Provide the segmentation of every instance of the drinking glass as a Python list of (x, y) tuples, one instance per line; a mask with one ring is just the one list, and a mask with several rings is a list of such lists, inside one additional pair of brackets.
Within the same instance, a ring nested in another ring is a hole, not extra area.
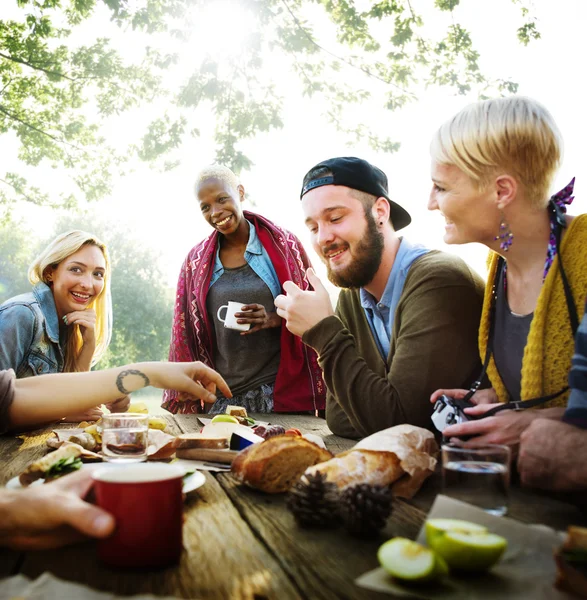
[(109, 462), (126, 463), (132, 463), (146, 461), (148, 445), (148, 415), (136, 413), (112, 413), (103, 416), (100, 428), (102, 439), (102, 452), (105, 460)]
[(442, 470), (443, 492), (447, 495), (462, 501), (478, 506), (490, 514), (501, 516), (507, 513), (508, 494), (510, 479), (510, 466), (511, 454), (509, 446), (499, 445), (488, 445), (477, 448), (467, 448), (454, 444), (444, 444), (442, 448)]

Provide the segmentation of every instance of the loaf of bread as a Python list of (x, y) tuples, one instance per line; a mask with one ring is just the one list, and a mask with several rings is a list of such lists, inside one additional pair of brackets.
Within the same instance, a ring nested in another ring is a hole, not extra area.
[(237, 480), (250, 486), (268, 493), (279, 493), (288, 491), (299, 479), (306, 469), (311, 466), (328, 460), (333, 457), (332, 453), (301, 437), (288, 435), (273, 436), (262, 443), (254, 444), (239, 453), (232, 464), (231, 472)]
[(210, 436), (199, 433), (188, 433), (177, 436), (176, 441), (176, 449), (208, 448), (206, 449), (223, 449), (228, 448), (228, 442), (226, 437), (220, 436)]
[(319, 472), (326, 476), (327, 481), (334, 483), (342, 490), (348, 486), (360, 483), (382, 486), (388, 485), (399, 479), (405, 473), (401, 467), (399, 458), (393, 452), (363, 450), (353, 450), (340, 454), (330, 460), (307, 469), (306, 474), (314, 475)]
[(392, 494), (410, 499), (420, 488), (425, 479), (434, 472), (438, 447), (432, 433), (421, 428), (405, 424), (383, 430), (365, 438), (349, 451), (339, 454), (335, 458), (310, 468), (305, 473), (314, 475), (319, 472), (325, 475), (328, 481), (334, 483), (341, 490), (349, 486), (362, 483), (381, 486), (392, 485)]

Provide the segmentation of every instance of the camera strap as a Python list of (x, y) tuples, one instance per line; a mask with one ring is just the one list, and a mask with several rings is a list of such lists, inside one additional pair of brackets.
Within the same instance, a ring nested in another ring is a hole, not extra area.
[[(549, 203), (549, 209), (553, 214), (556, 223), (555, 235), (559, 269), (561, 275), (573, 338), (575, 337), (579, 324), (578, 314), (568, 279), (564, 270), (560, 248), (562, 231), (567, 226), (564, 212), (551, 197)], [(481, 373), (468, 392), (461, 400), (455, 401), (460, 408), (471, 407), (470, 399), (478, 390), (485, 376), (493, 351), (496, 305), (498, 291), (497, 287), (502, 278), (506, 260), (500, 256), (493, 284), (490, 312), (490, 324), (486, 354)], [(555, 393), (523, 401), (510, 401), (489, 410), (478, 417), (467, 416), (471, 419), (484, 418), (495, 414), (503, 410), (522, 410), (538, 406), (556, 398), (564, 393), (569, 389), (568, 385)]]

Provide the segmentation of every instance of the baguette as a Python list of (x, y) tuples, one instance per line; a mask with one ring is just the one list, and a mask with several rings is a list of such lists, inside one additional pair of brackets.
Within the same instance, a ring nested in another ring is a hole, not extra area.
[(232, 464), (231, 472), (237, 480), (249, 486), (268, 493), (280, 493), (288, 491), (299, 479), (308, 467), (332, 458), (332, 453), (301, 437), (288, 435), (279, 435), (272, 437), (261, 443), (254, 444), (239, 453)]
[(209, 436), (198, 433), (187, 433), (177, 436), (176, 441), (176, 449), (183, 449), (203, 448), (210, 449), (224, 449), (228, 447), (228, 442), (226, 437), (218, 436)]
[(305, 475), (314, 475), (319, 472), (325, 476), (327, 481), (336, 484), (340, 491), (353, 484), (363, 483), (380, 486), (387, 486), (399, 479), (405, 473), (400, 464), (400, 460), (395, 453), (384, 451), (360, 450), (352, 450), (340, 454), (328, 461), (308, 468)]
[(326, 476), (327, 481), (334, 483), (341, 490), (349, 486), (363, 483), (378, 486), (392, 486), (392, 495), (410, 499), (419, 490), (425, 479), (433, 473), (437, 462), (435, 457), (438, 452), (438, 447), (431, 432), (408, 424), (403, 424), (383, 430), (365, 438), (349, 451), (339, 454), (331, 460), (308, 469), (306, 475), (315, 475), (318, 471)]

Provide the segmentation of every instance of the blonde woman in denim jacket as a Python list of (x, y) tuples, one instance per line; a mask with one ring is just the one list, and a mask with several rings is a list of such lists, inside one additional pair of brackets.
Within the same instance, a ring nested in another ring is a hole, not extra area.
[[(32, 291), (9, 299), (0, 306), (0, 370), (13, 369), (19, 379), (48, 373), (89, 371), (107, 349), (111, 336), (110, 263), (106, 245), (93, 235), (77, 229), (58, 236), (33, 262), (29, 270), (29, 280), (34, 287)], [(96, 420), (101, 414), (101, 410), (97, 408), (78, 415), (69, 415), (65, 420), (76, 421), (85, 419)], [(115, 410), (124, 410), (128, 404), (128, 397), (113, 405)]]

